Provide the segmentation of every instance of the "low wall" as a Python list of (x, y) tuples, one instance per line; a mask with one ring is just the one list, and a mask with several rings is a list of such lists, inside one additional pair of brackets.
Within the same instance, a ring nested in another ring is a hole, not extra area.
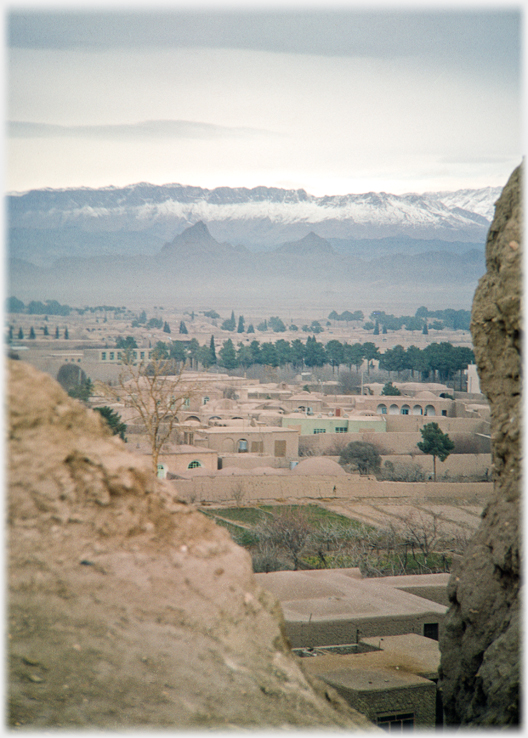
[(178, 479), (170, 482), (176, 489), (179, 497), (186, 501), (195, 503), (220, 503), (238, 500), (243, 491), (242, 504), (275, 501), (280, 502), (308, 498), (316, 500), (344, 499), (349, 500), (374, 499), (449, 500), (468, 501), (473, 504), (483, 505), (493, 487), (492, 483), (481, 482), (459, 483), (437, 482), (406, 483), (402, 482), (381, 482), (356, 475), (336, 476), (307, 476), (288, 474), (283, 476), (236, 476), (232, 477), (202, 476), (189, 480)]
[[(491, 481), (491, 467), (492, 463), (491, 454), (451, 454), (443, 463), (437, 459), (436, 465), (437, 479), (441, 479), (444, 475), (456, 477), (461, 476), (473, 477), (476, 476), (484, 476), (487, 472)], [(382, 468), (385, 461), (389, 461), (396, 464), (418, 464), (428, 476), (433, 474), (433, 457), (428, 455), (419, 454), (415, 455), (382, 455)]]
[[(349, 443), (355, 441), (366, 441), (373, 444), (382, 455), (399, 454), (422, 455), (416, 444), (424, 439), (419, 431), (407, 432), (381, 433), (346, 433), (340, 434), (330, 433), (303, 436), (299, 436), (299, 453), (306, 455), (314, 454), (319, 455), (331, 453), (336, 454)], [(450, 432), (450, 437), (455, 444), (455, 455), (458, 450), (470, 454), (477, 453), (481, 454), (490, 453), (490, 440), (477, 435), (473, 432)]]
[(366, 637), (401, 635), (413, 633), (423, 636), (425, 623), (437, 623), (442, 626), (445, 614), (434, 611), (411, 615), (388, 615), (370, 616), (352, 615), (348, 618), (311, 618), (300, 619), (293, 614), (288, 607), (288, 603), (282, 604), (285, 621), (285, 632), (293, 648), (310, 647), (317, 647), (353, 643), (358, 639)]
[(386, 428), (388, 433), (393, 432), (419, 432), (424, 425), (434, 422), (436, 422), (443, 432), (454, 433), (464, 433), (489, 432), (489, 423), (479, 417), (478, 418), (433, 416), (393, 415), (388, 414), (386, 416)]

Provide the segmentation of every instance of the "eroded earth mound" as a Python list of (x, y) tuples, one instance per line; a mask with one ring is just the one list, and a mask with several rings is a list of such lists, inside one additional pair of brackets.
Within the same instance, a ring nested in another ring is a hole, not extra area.
[(484, 511), (481, 524), (458, 569), (452, 573), (449, 586), (450, 608), (447, 615), (444, 635), (440, 638), (442, 686), (446, 718), (449, 723), (476, 726), (515, 725), (519, 722), (520, 635), (520, 537), (521, 439), (520, 435), (522, 408), (521, 395), (521, 261), (522, 211), (521, 170), (520, 166), (512, 175), (496, 205), (496, 214), (488, 235), (486, 250), (487, 274), (481, 280), (474, 298), (471, 327), (482, 390), (490, 400), (492, 444), (494, 471), (494, 495)]
[(169, 488), (151, 477), (150, 467), (128, 453), (123, 443), (105, 431), (101, 417), (67, 396), (53, 379), (16, 360), (9, 365), (9, 613), (9, 722), (11, 726), (128, 728), (151, 727), (193, 728), (246, 726), (251, 727), (332, 727), (370, 729), (372, 724), (345, 704), (331, 688), (307, 678), (286, 643), (278, 601), (255, 584), (249, 554), (233, 543), (226, 531), (175, 498)]

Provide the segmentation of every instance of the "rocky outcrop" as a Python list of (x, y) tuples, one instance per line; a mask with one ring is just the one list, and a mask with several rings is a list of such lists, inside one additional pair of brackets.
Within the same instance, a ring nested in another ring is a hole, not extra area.
[(460, 565), (450, 578), (449, 589), (450, 606), (441, 640), (441, 681), (446, 719), (450, 725), (501, 726), (516, 725), (519, 720), (520, 636), (520, 534), (521, 383), (521, 250), (522, 218), (521, 167), (513, 173), (496, 205), (496, 213), (488, 235), (486, 250), (487, 274), (481, 279), (474, 299), (471, 327), (482, 390), (490, 400), (494, 478), (494, 493), (484, 512), (481, 524)]
[(371, 729), (369, 721), (346, 705), (331, 688), (308, 679), (287, 645), (279, 603), (256, 584), (248, 553), (234, 544), (228, 534), (197, 511), (175, 499), (172, 489), (151, 477), (150, 467), (128, 453), (122, 441), (107, 434), (100, 417), (69, 398), (53, 379), (15, 360), (9, 366), (9, 701), (8, 724), (35, 728), (148, 728), (311, 727)]

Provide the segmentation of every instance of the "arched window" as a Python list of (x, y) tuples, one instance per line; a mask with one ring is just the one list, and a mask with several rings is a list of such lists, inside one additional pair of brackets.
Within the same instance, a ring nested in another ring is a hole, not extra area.
[(415, 415), (422, 415), (423, 413), (422, 408), (420, 405), (416, 405), (413, 407), (412, 414)]
[(409, 415), (410, 407), (410, 406), (406, 404), (401, 406), (401, 414), (404, 415)]
[(197, 460), (194, 460), (189, 463), (188, 468), (189, 469), (199, 468), (203, 466), (202, 465), (201, 462)]
[(377, 407), (377, 414), (387, 414), (387, 406), (384, 404), (379, 404)]
[(240, 439), (238, 442), (238, 452), (240, 453), (244, 453), (248, 452), (248, 441), (245, 439)]
[(389, 414), (394, 415), (399, 414), (399, 409), (398, 405), (394, 404), (391, 404), (389, 408)]
[(435, 416), (436, 414), (435, 407), (429, 404), (425, 408), (425, 413), (423, 413), (427, 416)]

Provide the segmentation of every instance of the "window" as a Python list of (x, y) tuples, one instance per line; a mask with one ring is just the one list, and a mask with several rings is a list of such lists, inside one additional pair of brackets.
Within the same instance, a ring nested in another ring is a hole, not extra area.
[(384, 716), (380, 716), (376, 718), (376, 722), (379, 727), (388, 732), (402, 732), (405, 730), (413, 730), (414, 726), (414, 713), (402, 713), (400, 714), (395, 714)]
[(263, 453), (263, 441), (252, 441), (251, 446), (251, 453)]
[(379, 404), (377, 407), (377, 413), (380, 414), (387, 414), (387, 406), (384, 404)]
[(326, 429), (314, 428), (313, 433), (314, 434), (319, 434), (326, 433)]
[(107, 352), (102, 352), (101, 358), (103, 361), (106, 360), (107, 356)]
[(438, 641), (439, 637), (439, 627), (438, 623), (425, 623), (424, 626), (424, 632), (423, 630), (424, 637), (432, 639)]
[(114, 360), (114, 352), (110, 352), (110, 360)]
[(346, 426), (344, 427), (336, 427), (335, 429), (335, 433), (346, 433), (348, 432), (348, 428)]
[(404, 415), (409, 415), (410, 408), (411, 407), (407, 405), (403, 405), (401, 408), (401, 414)]
[(275, 453), (275, 457), (282, 457), (282, 458), (286, 456), (286, 440), (276, 440), (275, 443), (274, 447)]
[(442, 410), (441, 413), (442, 416), (447, 416), (447, 410)]
[(183, 407), (188, 408), (190, 407), (190, 398), (185, 398), (183, 402)]
[(202, 401), (203, 405), (206, 405), (208, 401), (209, 403), (210, 398), (208, 396), (204, 396)]
[(248, 443), (246, 439), (240, 439), (238, 442), (238, 452), (240, 453), (244, 453), (248, 452)]
[(188, 466), (188, 469), (200, 468), (202, 466), (201, 462), (197, 460), (194, 460), (190, 462)]
[(146, 352), (142, 351), (140, 353), (140, 359), (144, 359), (145, 357), (145, 353)]

